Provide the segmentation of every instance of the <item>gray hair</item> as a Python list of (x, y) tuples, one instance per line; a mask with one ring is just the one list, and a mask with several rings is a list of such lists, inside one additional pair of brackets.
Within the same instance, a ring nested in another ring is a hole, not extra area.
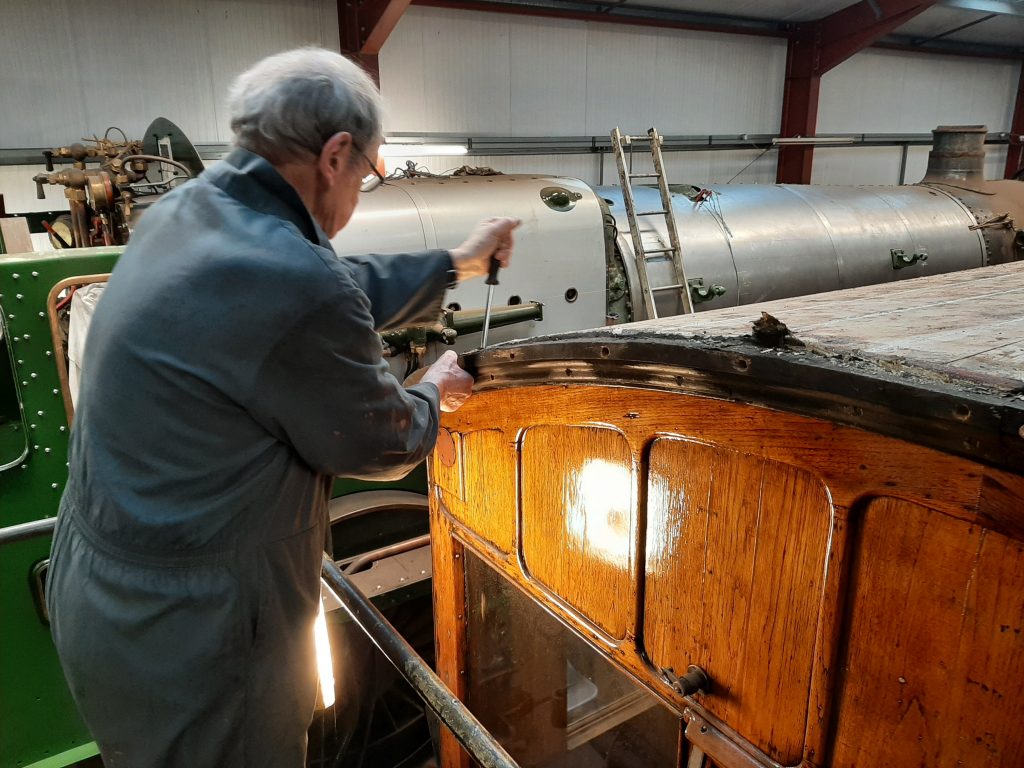
[(382, 136), (382, 99), (376, 86), (359, 66), (337, 53), (312, 46), (276, 54), (264, 59), (236, 78), (229, 91), (228, 108), (236, 145), (256, 153), (276, 163), (317, 157), (330, 136), (342, 131), (349, 131), (357, 148), (364, 149)]

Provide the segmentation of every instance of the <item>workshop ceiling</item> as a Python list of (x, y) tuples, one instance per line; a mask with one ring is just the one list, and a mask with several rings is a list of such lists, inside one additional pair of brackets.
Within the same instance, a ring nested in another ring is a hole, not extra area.
[[(739, 31), (784, 34), (791, 25), (818, 20), (857, 3), (850, 0), (737, 0), (726, 4), (718, 0), (452, 0), (465, 8), (493, 6), (522, 6), (526, 12), (544, 9), (556, 12), (584, 12), (607, 17), (610, 23), (618, 19), (645, 19), (726, 29), (732, 27)], [(932, 51), (1024, 58), (1024, 0), (940, 0), (932, 6), (879, 42)], [(419, 0), (428, 4), (444, 4), (445, 0)]]

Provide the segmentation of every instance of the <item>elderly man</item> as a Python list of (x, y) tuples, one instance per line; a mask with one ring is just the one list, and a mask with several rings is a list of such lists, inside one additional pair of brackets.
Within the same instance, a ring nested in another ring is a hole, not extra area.
[(148, 210), (115, 270), (93, 318), (70, 452), (69, 476), (53, 546), (48, 597), (54, 637), (71, 691), (107, 766), (301, 766), (316, 693), (312, 627), (319, 600), (319, 564), (327, 527), (326, 506), (332, 476), (395, 479), (421, 462), (434, 445), (440, 410), (455, 408), (469, 396), (472, 382), (449, 352), (428, 369), (420, 384), (404, 389), (388, 372), (375, 330), (435, 318), (447, 285), (485, 273), (492, 256), (507, 265), (516, 220), (489, 219), (454, 251), (338, 259), (328, 240), (347, 223), (374, 167), (381, 136), (381, 96), (362, 71), (336, 53), (305, 48), (270, 57), (237, 78), (228, 102), (237, 146), (223, 161)]

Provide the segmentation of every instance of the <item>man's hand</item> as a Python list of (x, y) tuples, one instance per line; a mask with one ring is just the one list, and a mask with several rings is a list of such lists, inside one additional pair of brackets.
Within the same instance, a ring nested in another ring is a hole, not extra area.
[(452, 412), (458, 409), (472, 394), (473, 378), (458, 365), (458, 357), (454, 351), (448, 350), (437, 360), (426, 369), (420, 381), (433, 383), (438, 387), (440, 394), (440, 409), (444, 412)]
[(476, 276), (487, 276), (492, 254), (497, 259), (502, 268), (506, 268), (510, 261), (513, 244), (512, 231), (522, 223), (519, 219), (507, 218), (492, 218), (480, 222), (464, 243), (451, 251), (451, 256), (459, 281)]

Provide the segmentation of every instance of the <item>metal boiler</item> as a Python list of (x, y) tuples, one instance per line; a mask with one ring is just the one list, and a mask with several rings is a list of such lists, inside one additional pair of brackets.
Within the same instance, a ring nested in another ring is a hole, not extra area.
[[(927, 175), (920, 184), (904, 186), (724, 185), (673, 185), (672, 203), (688, 281), (701, 281), (705, 290), (691, 292), (697, 311), (949, 272), (1024, 258), (1024, 182), (983, 180), (985, 126), (937, 127)], [(502, 277), (497, 303), (543, 302), (545, 319), (496, 329), (492, 338), (498, 341), (646, 318), (621, 190), (612, 186), (591, 187), (576, 179), (536, 176), (494, 176), (400, 180), (364, 198), (351, 225), (333, 240), (339, 254), (400, 251), (456, 246), (475, 221), (490, 216), (517, 216), (524, 221), (517, 233), (517, 259)], [(451, 291), (447, 300), (467, 309), (484, 306), (485, 286), (474, 282)], [(664, 247), (668, 241), (664, 218), (640, 220), (645, 247)], [(647, 263), (652, 284), (669, 284), (672, 267), (667, 259)], [(634, 187), (637, 209), (653, 209), (661, 205), (656, 188)], [(665, 292), (658, 296), (659, 316), (681, 313), (679, 296)], [(474, 334), (459, 345), (467, 349), (479, 340)]]

